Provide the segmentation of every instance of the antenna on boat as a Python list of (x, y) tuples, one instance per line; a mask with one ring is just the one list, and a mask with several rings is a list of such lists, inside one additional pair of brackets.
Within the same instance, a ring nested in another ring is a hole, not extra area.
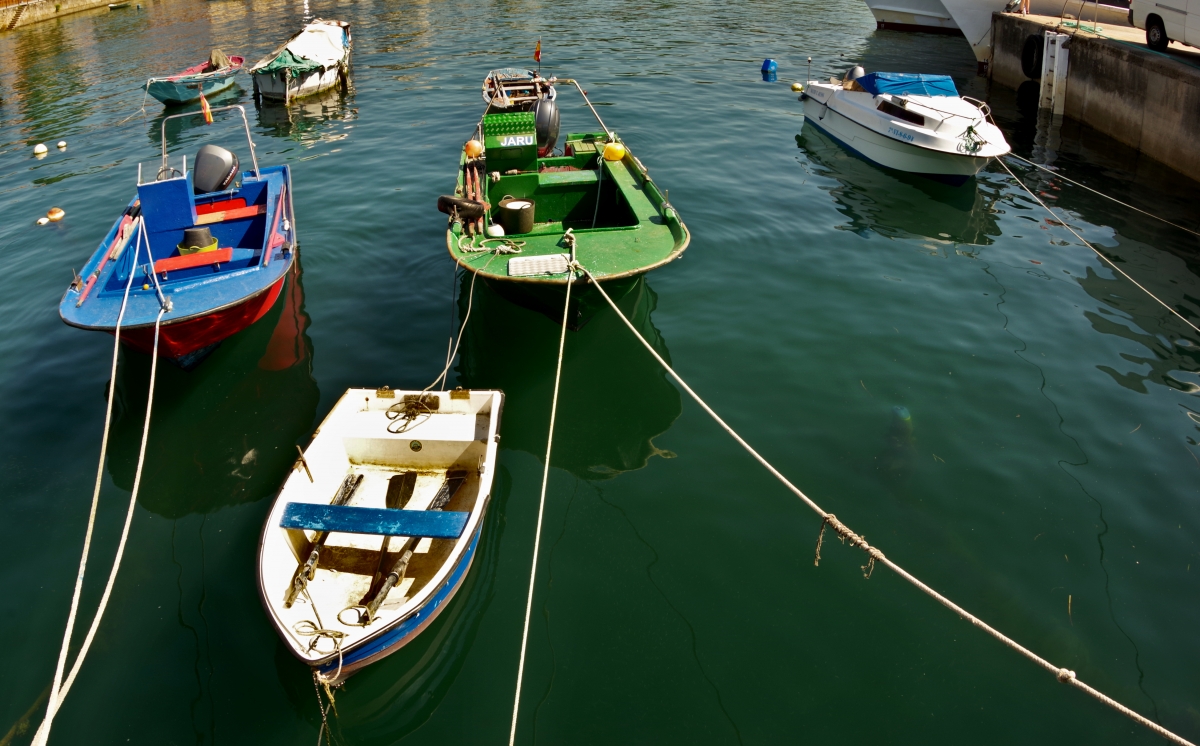
[(811, 65), (812, 59), (810, 55), (807, 59), (807, 64), (806, 85), (812, 80), (811, 73)]

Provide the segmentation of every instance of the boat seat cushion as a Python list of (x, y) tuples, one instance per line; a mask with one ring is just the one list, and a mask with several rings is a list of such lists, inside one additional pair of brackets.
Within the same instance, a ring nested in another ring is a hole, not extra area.
[(463, 534), (470, 513), (463, 511), (433, 511), (386, 509), (291, 502), (286, 505), (280, 526), (286, 529), (296, 529), (391, 536), (401, 536), (457, 539)]

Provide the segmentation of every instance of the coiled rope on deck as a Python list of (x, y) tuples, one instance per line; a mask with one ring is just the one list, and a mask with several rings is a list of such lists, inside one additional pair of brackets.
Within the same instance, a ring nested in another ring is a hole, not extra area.
[(509, 742), (509, 746), (513, 746), (517, 730), (520, 699), (534, 592), (546, 493), (548, 481), (559, 390), (570, 302), (571, 288), (575, 278), (575, 270), (579, 267), (572, 262), (568, 269), (562, 325), (558, 352), (542, 484), (541, 485), (535, 540), (520, 653)]
[(73, 597), (45, 716), (32, 742), (33, 746), (46, 746), (54, 718), (73, 683), (88, 653), (111, 595), (127, 543), (142, 476), (154, 395), (161, 320), (170, 307), (159, 290), (160, 310), (156, 319), (147, 404), (135, 475), (122, 533), (109, 577), (90, 626), (66, 681), (62, 680), (78, 609), (94, 527), (105, 463), (115, 389), (121, 328), (141, 246), (145, 240), (147, 256), (151, 256), (143, 217), (139, 218), (138, 235), (129, 277), (124, 293), (114, 332), (114, 344), (104, 428), (98, 470)]
[[(591, 273), (580, 265), (582, 271), (627, 327), (650, 353), (703, 410), (756, 460), (823, 519), (814, 564), (819, 561), (820, 544), (826, 527), (832, 528), (841, 539), (862, 550), (868, 555), (868, 562), (862, 569), (868, 578), (876, 562), (882, 563), (913, 585), (1005, 645), (1051, 673), (1061, 682), (1070, 684), (1174, 743), (1184, 746), (1195, 745), (1079, 680), (1074, 671), (1054, 665), (987, 624), (930, 587), (885, 556), (881, 550), (868, 544), (865, 538), (855, 533), (831, 513), (827, 512), (791, 482), (751, 446), (708, 405), (699, 396), (654, 349), (620, 310)], [(528, 608), (525, 622), (528, 628)], [(513, 735), (515, 735), (515, 707)]]

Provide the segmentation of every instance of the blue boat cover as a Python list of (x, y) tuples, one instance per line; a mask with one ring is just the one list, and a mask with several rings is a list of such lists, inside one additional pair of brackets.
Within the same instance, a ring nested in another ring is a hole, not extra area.
[(959, 94), (951, 77), (944, 75), (934, 75), (903, 73), (878, 72), (861, 76), (855, 81), (865, 90), (874, 95), (886, 93), (897, 95), (909, 94), (931, 96), (958, 96)]

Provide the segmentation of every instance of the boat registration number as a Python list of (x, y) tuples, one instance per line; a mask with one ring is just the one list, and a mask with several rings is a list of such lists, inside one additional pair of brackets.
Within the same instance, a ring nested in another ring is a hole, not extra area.
[(888, 134), (890, 135), (902, 139), (908, 142), (913, 142), (915, 138), (910, 134), (894, 127), (888, 127)]
[(532, 135), (526, 135), (524, 136), (510, 136), (504, 137), (500, 144), (501, 147), (527, 146), (535, 144), (535, 137)]

